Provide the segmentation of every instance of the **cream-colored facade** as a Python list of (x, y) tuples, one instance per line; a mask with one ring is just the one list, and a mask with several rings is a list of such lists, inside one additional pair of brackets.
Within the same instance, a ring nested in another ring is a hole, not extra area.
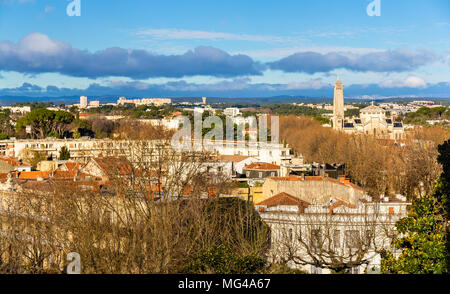
[[(302, 211), (295, 205), (284, 205), (276, 204), (270, 207), (262, 205), (255, 205), (262, 219), (271, 227), (271, 247), (269, 257), (273, 260), (285, 260), (289, 267), (296, 268), (315, 274), (329, 274), (333, 271), (324, 265), (345, 263), (351, 266), (350, 273), (379, 273), (381, 265), (381, 250), (389, 250), (397, 257), (399, 253), (392, 245), (392, 238), (397, 235), (395, 226), (396, 222), (407, 215), (407, 207), (412, 204), (401, 199), (394, 199), (378, 202), (366, 201), (355, 201), (352, 207), (340, 206), (330, 210), (331, 204), (320, 204), (310, 205)], [(313, 266), (316, 261), (319, 266)]]
[(344, 102), (343, 89), (343, 85), (339, 78), (335, 84), (334, 92), (333, 111), (333, 128), (337, 130), (342, 130), (344, 125)]
[(404, 139), (404, 127), (402, 122), (395, 122), (393, 118), (386, 116), (386, 111), (373, 103), (368, 107), (361, 109), (359, 118), (344, 118), (344, 109), (343, 86), (339, 78), (335, 85), (333, 112), (333, 128), (336, 130), (343, 131), (349, 134), (361, 134), (372, 135), (378, 138), (384, 139), (399, 140)]

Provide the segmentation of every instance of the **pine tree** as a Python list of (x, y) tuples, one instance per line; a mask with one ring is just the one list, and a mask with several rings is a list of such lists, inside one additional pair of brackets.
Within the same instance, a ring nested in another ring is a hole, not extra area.
[(63, 146), (60, 151), (59, 154), (59, 159), (62, 160), (69, 160), (70, 158), (70, 152), (67, 148), (66, 146)]

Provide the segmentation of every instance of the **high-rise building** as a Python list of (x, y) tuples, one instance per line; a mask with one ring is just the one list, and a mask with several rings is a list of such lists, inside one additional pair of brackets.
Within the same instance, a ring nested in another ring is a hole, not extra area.
[(80, 99), (80, 108), (86, 108), (88, 104), (88, 98), (85, 96), (81, 96)]
[(206, 105), (207, 99), (206, 97), (202, 97), (202, 102), (205, 106)]
[(343, 89), (343, 85), (338, 76), (338, 79), (334, 87), (334, 91), (333, 112), (333, 128), (336, 130), (342, 130), (344, 125), (344, 102)]

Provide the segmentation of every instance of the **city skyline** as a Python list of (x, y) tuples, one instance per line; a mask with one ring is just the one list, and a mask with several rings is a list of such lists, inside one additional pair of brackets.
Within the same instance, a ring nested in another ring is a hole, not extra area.
[(252, 3), (206, 1), (161, 3), (154, 1), (110, 1), (106, 4), (81, 0), (81, 15), (69, 17), (65, 11), (70, 1), (32, 0), (2, 0), (0, 4), (0, 95), (43, 97), (78, 96), (156, 96), (269, 97), (281, 95), (320, 97), (333, 97), (332, 86), (338, 74), (346, 87), (346, 97), (376, 96), (411, 96), (450, 97), (450, 42), (447, 37), (450, 32), (450, 4), (446, 1), (398, 1), (394, 3), (381, 0), (381, 16), (368, 16), (366, 10), (371, 1), (360, 0), (349, 3), (342, 1), (319, 1), (306, 5), (306, 1), (266, 1), (258, 6)]

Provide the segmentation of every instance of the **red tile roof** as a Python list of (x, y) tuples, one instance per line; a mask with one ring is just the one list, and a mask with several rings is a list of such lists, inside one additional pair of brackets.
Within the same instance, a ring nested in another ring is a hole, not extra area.
[(246, 170), (279, 170), (280, 168), (280, 166), (274, 164), (266, 163), (253, 163), (245, 167)]
[(13, 157), (0, 157), (0, 160), (7, 163), (8, 164), (12, 166), (30, 166), (29, 164), (22, 162), (19, 160)]
[(105, 173), (110, 174), (117, 174), (117, 172), (121, 175), (129, 175), (133, 170), (133, 168), (129, 160), (124, 157), (95, 157), (97, 158), (92, 158)]
[(48, 179), (50, 174), (50, 172), (38, 171), (33, 171), (29, 172), (19, 172), (18, 174), (18, 178), (21, 179), (34, 179), (32, 180), (39, 178)]

